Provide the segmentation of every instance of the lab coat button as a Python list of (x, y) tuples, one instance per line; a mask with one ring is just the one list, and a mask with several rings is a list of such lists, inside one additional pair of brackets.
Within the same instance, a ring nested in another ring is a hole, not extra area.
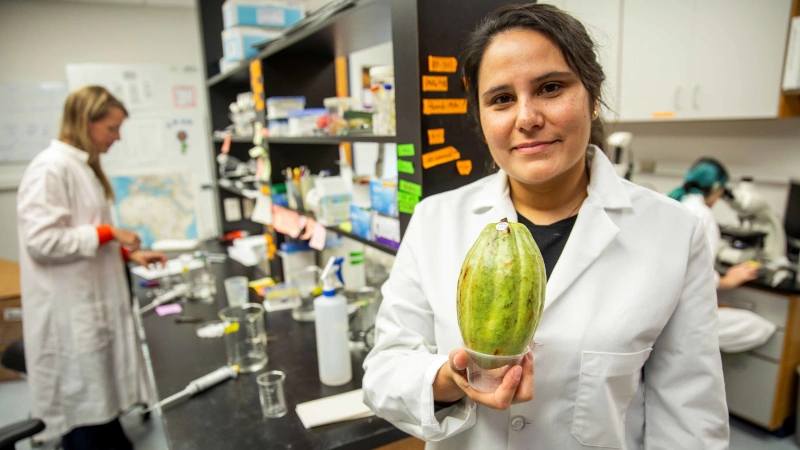
[(520, 431), (525, 427), (526, 423), (524, 417), (520, 416), (516, 416), (512, 418), (511, 423), (511, 428), (516, 431)]

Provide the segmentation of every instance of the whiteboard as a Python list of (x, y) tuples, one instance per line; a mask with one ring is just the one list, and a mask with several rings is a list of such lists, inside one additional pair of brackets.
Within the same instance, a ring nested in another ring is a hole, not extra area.
[(68, 92), (66, 84), (62, 82), (0, 82), (0, 163), (23, 162), (29, 161), (42, 150), (49, 146), (51, 140), (58, 137), (59, 124), (62, 112), (63, 104)]
[(198, 233), (201, 238), (219, 235), (218, 227), (216, 199), (213, 189), (201, 189), (205, 185), (212, 185), (213, 181), (210, 142), (206, 116), (202, 74), (196, 67), (174, 68), (165, 65), (129, 64), (70, 64), (66, 66), (69, 91), (91, 84), (104, 86), (123, 102), (130, 115), (121, 128), (121, 140), (116, 142), (102, 158), (102, 164), (109, 176), (137, 176), (148, 173), (183, 172), (189, 171), (193, 174)]

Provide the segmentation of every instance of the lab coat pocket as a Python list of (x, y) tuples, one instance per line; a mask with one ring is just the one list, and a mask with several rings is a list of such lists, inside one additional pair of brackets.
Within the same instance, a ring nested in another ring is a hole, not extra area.
[(101, 304), (91, 303), (84, 303), (72, 307), (70, 310), (70, 322), (72, 333), (72, 349), (77, 354), (83, 354), (92, 353), (106, 347), (109, 342), (109, 324)]
[(642, 368), (653, 348), (649, 348), (635, 353), (608, 353), (584, 351), (582, 355), (581, 370), (571, 432), (578, 441), (585, 446), (608, 448), (621, 448), (625, 440), (625, 420), (628, 406), (639, 388)]

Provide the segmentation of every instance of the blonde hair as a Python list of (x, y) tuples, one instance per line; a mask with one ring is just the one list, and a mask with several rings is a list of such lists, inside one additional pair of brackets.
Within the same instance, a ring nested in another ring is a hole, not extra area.
[(95, 148), (89, 136), (89, 126), (92, 122), (103, 119), (113, 108), (120, 108), (127, 118), (128, 113), (123, 104), (107, 90), (101, 86), (89, 85), (70, 93), (65, 103), (59, 136), (60, 140), (88, 153), (89, 155), (88, 163), (103, 186), (107, 199), (112, 200), (114, 196), (110, 181), (102, 169), (99, 152)]

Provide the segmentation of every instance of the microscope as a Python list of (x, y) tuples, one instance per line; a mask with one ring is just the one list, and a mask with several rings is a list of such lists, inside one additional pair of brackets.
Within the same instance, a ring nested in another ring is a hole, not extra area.
[(740, 223), (740, 227), (721, 227), (722, 239), (717, 257), (720, 262), (731, 265), (735, 265), (752, 259), (761, 262), (766, 276), (771, 277), (770, 285), (776, 286), (794, 274), (787, 257), (787, 240), (783, 225), (776, 214), (771, 210), (763, 197), (757, 191), (751, 178), (745, 176), (734, 190), (726, 190), (723, 200), (737, 213)]

